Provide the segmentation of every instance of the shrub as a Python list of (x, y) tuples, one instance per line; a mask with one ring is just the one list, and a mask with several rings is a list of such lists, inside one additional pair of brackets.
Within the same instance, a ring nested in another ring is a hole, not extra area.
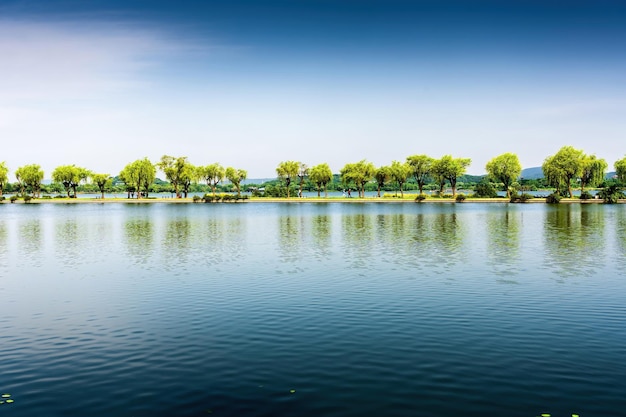
[(4, 196), (0, 196), (0, 202), (7, 200), (6, 199), (6, 197)]
[(16, 195), (12, 195), (14, 196), (11, 196), (9, 200), (10, 200), (11, 203), (13, 203), (18, 200), (19, 197)]
[(602, 198), (605, 203), (612, 204), (617, 203), (619, 199), (626, 197), (622, 191), (620, 187), (614, 184), (608, 187), (604, 188), (598, 192), (599, 197)]
[(553, 204), (559, 204), (562, 197), (558, 194), (556, 193), (552, 193), (546, 197), (546, 203)]
[(593, 199), (593, 196), (587, 191), (583, 191), (580, 196), (581, 201), (582, 200), (586, 200)]
[(520, 195), (515, 195), (511, 196), (510, 202), (513, 203), (525, 203), (530, 200), (534, 198), (534, 196), (530, 194), (526, 193), (524, 193)]
[(490, 182), (486, 181), (480, 181), (474, 188), (474, 196), (481, 198), (493, 198), (497, 197), (497, 191)]
[(420, 194), (416, 196), (415, 201), (419, 203), (420, 202), (424, 201), (427, 198), (425, 194)]
[(30, 195), (26, 194), (23, 198), (23, 199), (25, 203), (29, 203), (32, 199), (32, 197)]
[(441, 197), (443, 198), (452, 199), (453, 197), (453, 195), (451, 194), (442, 194)]
[(196, 203), (202, 200), (202, 197), (198, 196), (199, 195), (194, 195), (192, 199), (194, 203)]
[(466, 198), (465, 194), (459, 194), (457, 195), (456, 196), (455, 201), (460, 203), (466, 200)]

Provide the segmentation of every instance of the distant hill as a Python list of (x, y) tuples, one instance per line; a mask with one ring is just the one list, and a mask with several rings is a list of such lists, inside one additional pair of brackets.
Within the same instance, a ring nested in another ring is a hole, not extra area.
[[(539, 179), (544, 177), (543, 172), (541, 167), (530, 167), (532, 168), (527, 168), (522, 170), (521, 176), (522, 178), (531, 180), (534, 179)], [(606, 173), (605, 178), (608, 179), (614, 178), (616, 174), (613, 170), (613, 172)]]
[(532, 179), (539, 179), (544, 177), (543, 172), (541, 167), (530, 167), (532, 168), (527, 168), (522, 170), (520, 177), (522, 178), (531, 180)]

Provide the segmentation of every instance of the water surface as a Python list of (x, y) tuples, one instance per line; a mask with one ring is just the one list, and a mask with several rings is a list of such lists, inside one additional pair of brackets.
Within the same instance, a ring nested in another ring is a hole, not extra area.
[(555, 416), (610, 416), (626, 411), (626, 273), (626, 205), (392, 204), (245, 204), (204, 204), (0, 205), (0, 392), (11, 394), (15, 403), (0, 405), (0, 411), (12, 416), (201, 416), (417, 416), (535, 416), (545, 411)]

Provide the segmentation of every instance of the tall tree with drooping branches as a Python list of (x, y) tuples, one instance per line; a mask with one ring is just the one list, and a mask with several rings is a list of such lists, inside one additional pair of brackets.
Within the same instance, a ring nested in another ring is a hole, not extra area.
[(522, 170), (521, 164), (517, 155), (512, 153), (505, 153), (493, 158), (486, 164), (486, 169), (489, 177), (496, 181), (503, 183), (503, 188), (507, 195), (507, 199), (511, 197), (511, 187), (520, 175)]

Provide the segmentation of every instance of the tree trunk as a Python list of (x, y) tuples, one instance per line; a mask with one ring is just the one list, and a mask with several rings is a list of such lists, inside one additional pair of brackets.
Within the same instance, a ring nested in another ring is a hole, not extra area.
[(379, 183), (377, 190), (377, 197), (380, 198), (380, 190), (381, 188)]
[(327, 189), (327, 185), (325, 182), (324, 186), (325, 198), (328, 198)]

